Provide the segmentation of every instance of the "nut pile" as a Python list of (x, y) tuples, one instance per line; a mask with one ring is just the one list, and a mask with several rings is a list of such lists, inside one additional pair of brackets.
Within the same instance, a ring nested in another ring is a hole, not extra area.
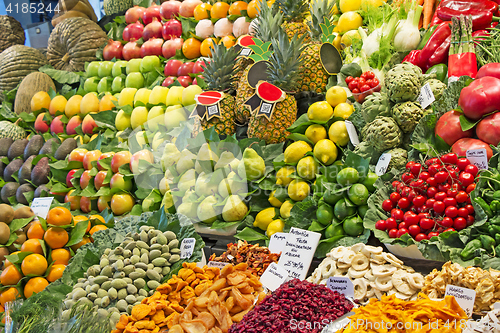
[(318, 284), (326, 284), (329, 277), (348, 277), (353, 281), (354, 287), (354, 299), (364, 304), (371, 298), (375, 297), (380, 300), (383, 294), (394, 294), (399, 298), (403, 300), (415, 299), (418, 293), (424, 284), (424, 278), (420, 273), (416, 273), (412, 268), (404, 265), (402, 261), (397, 258), (392, 254), (384, 252), (382, 247), (375, 247), (359, 243), (349, 247), (342, 246), (332, 249), (327, 256), (306, 281)]
[(180, 260), (179, 242), (173, 232), (169, 231), (163, 233), (148, 226), (140, 226), (140, 233), (129, 234), (121, 244), (113, 250), (106, 249), (99, 263), (88, 268), (83, 278), (79, 279), (64, 302), (64, 307), (67, 315), (73, 305), (77, 302), (95, 305), (103, 316), (110, 314), (113, 323), (117, 322), (121, 314), (126, 313), (130, 314), (134, 305), (138, 304), (149, 295), (153, 295), (155, 289), (159, 286), (165, 275), (170, 274), (170, 266)]
[(431, 298), (442, 298), (445, 294), (447, 284), (472, 289), (476, 291), (475, 303), (473, 308), (474, 312), (488, 311), (493, 309), (493, 304), (500, 301), (500, 271), (492, 269), (486, 271), (478, 267), (469, 267), (465, 268), (457, 263), (447, 262), (443, 265), (441, 270), (434, 269), (430, 274), (425, 277), (425, 282), (421, 292), (427, 294)]
[(495, 309), (487, 313), (487, 315), (482, 318), (479, 322), (472, 322), (468, 323), (467, 328), (463, 329), (463, 333), (500, 333), (500, 309)]

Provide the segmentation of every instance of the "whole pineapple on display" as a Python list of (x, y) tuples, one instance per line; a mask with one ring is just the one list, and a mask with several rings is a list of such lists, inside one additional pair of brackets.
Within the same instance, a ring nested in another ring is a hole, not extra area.
[(200, 132), (214, 126), (217, 133), (221, 135), (233, 135), (235, 131), (234, 113), (235, 109), (235, 98), (228, 93), (234, 83), (235, 75), (236, 70), (234, 66), (235, 61), (238, 54), (234, 48), (227, 49), (223, 44), (217, 44), (212, 49), (212, 55), (209, 62), (205, 61), (205, 68), (202, 74), (203, 78), (207, 85), (206, 91), (217, 91), (226, 93), (224, 97), (219, 103), (220, 113), (221, 117), (214, 117), (209, 120), (205, 118), (201, 119), (195, 116), (193, 131), (194, 137)]
[(304, 42), (308, 44), (311, 40), (309, 34), (309, 28), (305, 21), (307, 15), (309, 10), (308, 5), (308, 0), (276, 0), (275, 4), (276, 3), (282, 12), (284, 17), (285, 22), (283, 27), (289, 38), (290, 39), (296, 36), (300, 38), (304, 35)]
[(265, 140), (267, 144), (283, 142), (290, 133), (287, 130), (293, 123), (296, 119), (297, 111), (297, 103), (293, 94), (297, 91), (297, 79), (299, 72), (299, 67), (302, 60), (303, 40), (304, 36), (299, 38), (296, 36), (289, 40), (287, 34), (283, 29), (279, 29), (277, 37), (271, 40), (273, 52), (269, 59), (270, 65), (268, 69), (269, 82), (279, 88), (286, 93), (285, 99), (275, 104), (270, 120), (266, 117), (253, 114), (250, 119), (248, 130), (248, 136)]

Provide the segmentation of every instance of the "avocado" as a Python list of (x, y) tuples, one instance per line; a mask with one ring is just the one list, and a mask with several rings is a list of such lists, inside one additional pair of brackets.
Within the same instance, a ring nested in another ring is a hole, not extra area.
[(14, 218), (15, 211), (14, 210), (10, 205), (6, 204), (0, 204), (0, 222), (3, 222), (9, 225)]
[(32, 155), (26, 159), (24, 163), (20, 169), (19, 168), (18, 176), (18, 180), (21, 185), (27, 183), (27, 181), (31, 181), (31, 176), (32, 166), (33, 168), (32, 162), (36, 156)]
[(30, 192), (34, 192), (35, 188), (30, 184), (23, 184), (17, 189), (16, 194), (16, 199), (18, 202), (19, 203), (26, 205), (30, 204), (24, 195), (24, 193)]
[(3, 177), (4, 175), (4, 180), (7, 182), (12, 182), (16, 181), (12, 176), (14, 173), (17, 177), (18, 172), (23, 164), (23, 160), (21, 159), (16, 159), (12, 161), (11, 161), (4, 170)]
[(34, 196), (34, 198), (37, 198), (41, 197), (42, 193), (42, 191), (44, 191), (48, 193), (49, 193), (49, 189), (44, 185), (40, 185), (35, 191)]
[(76, 149), (77, 148), (77, 144), (76, 140), (72, 138), (68, 138), (61, 144), (55, 153), (54, 156), (57, 160), (64, 160), (68, 154), (70, 154), (72, 150)]
[(25, 147), (24, 154), (24, 160), (26, 161), (29, 157), (33, 155), (37, 155), (43, 146), (44, 145), (44, 141), (42, 136), (40, 135), (34, 135), (29, 141), (28, 145)]
[(52, 139), (47, 140), (39, 152), (40, 156), (42, 154), (53, 156), (55, 151), (56, 151), (59, 146), (59, 142), (54, 138), (50, 138)]
[(0, 156), (7, 156), (8, 151), (10, 147), (14, 141), (12, 138), (4, 138), (0, 139)]
[(17, 190), (20, 185), (18, 183), (12, 182), (8, 182), (3, 186), (1, 192), (0, 190), (0, 195), (3, 202), (5, 203), (9, 203), (8, 197), (9, 198), (15, 196)]
[(25, 149), (29, 142), (29, 140), (25, 139), (19, 139), (21, 140), (16, 140), (10, 147), (7, 154), (8, 157), (11, 161), (17, 157), (22, 156), (23, 156), (24, 152)]
[(35, 214), (30, 207), (26, 206), (24, 206), (17, 209), (14, 214), (14, 219), (28, 218), (34, 216)]
[(48, 178), (50, 170), (49, 165), (49, 161), (48, 157), (44, 157), (40, 159), (36, 165), (32, 170), (31, 175), (32, 182), (35, 186), (39, 186), (43, 184), (47, 184), (48, 182)]
[(0, 154), (0, 175), (3, 175), (4, 170), (7, 165), (2, 162), (2, 159), (7, 156), (1, 156)]

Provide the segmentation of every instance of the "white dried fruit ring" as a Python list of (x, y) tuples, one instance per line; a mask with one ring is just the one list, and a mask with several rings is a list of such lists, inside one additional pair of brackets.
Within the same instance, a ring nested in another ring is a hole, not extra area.
[(350, 263), (346, 263), (341, 261), (337, 261), (336, 266), (337, 264), (337, 269), (340, 269), (348, 271), (346, 270), (351, 267), (351, 264)]
[(342, 277), (347, 275), (349, 268), (350, 267), (344, 268), (337, 267), (337, 270), (334, 276), (337, 276)]
[(395, 296), (398, 298), (405, 301), (410, 300), (410, 299), (412, 295), (408, 295), (397, 292), (396, 291)]
[(377, 277), (374, 282), (375, 284), (375, 289), (376, 289), (382, 292), (386, 292), (392, 289), (393, 288), (393, 284), (391, 278), (386, 276), (387, 277)]
[(371, 245), (365, 245), (363, 249), (361, 251), (365, 256), (370, 257), (370, 255), (375, 254), (380, 254), (383, 252), (383, 248), (379, 246), (380, 247), (369, 246)]
[(397, 270), (397, 268), (391, 265), (380, 265), (372, 264), (371, 267), (372, 272), (373, 276), (378, 277), (384, 277), (389, 276), (396, 272)]
[(407, 280), (412, 289), (420, 290), (423, 288), (425, 280), (423, 276), (419, 273), (414, 273), (412, 274), (408, 274), (407, 276)]
[(366, 280), (364, 279), (357, 279), (353, 281), (354, 291), (354, 299), (357, 300), (362, 300), (366, 295), (367, 291), (367, 287)]
[(412, 295), (414, 292), (407, 281), (407, 277), (408, 273), (403, 270), (397, 270), (393, 275), (392, 273), (391, 279), (394, 286), (399, 292), (408, 295)]
[(343, 257), (343, 256), (348, 249), (342, 245), (331, 250), (327, 255), (327, 257), (330, 257), (337, 260)]
[(360, 271), (365, 270), (368, 268), (369, 264), (369, 259), (364, 255), (360, 253), (357, 253), (352, 259), (352, 260), (351, 264), (353, 269)]
[(373, 290), (374, 290), (374, 295), (375, 293), (376, 298), (380, 300), (382, 297), (382, 292), (375, 287)]
[(375, 280), (375, 276), (373, 274), (371, 269), (370, 269), (365, 273), (364, 278), (367, 279), (369, 281), (373, 281)]
[(412, 267), (404, 265), (403, 265), (402, 269), (406, 270), (408, 273), (415, 273), (415, 271)]
[(350, 247), (350, 251), (351, 250), (354, 252), (359, 253), (357, 252), (362, 252), (365, 247), (365, 244), (361, 243), (357, 243)]
[(320, 264), (319, 268), (321, 268), (321, 275), (323, 278), (327, 278), (334, 275), (335, 272), (337, 268), (336, 261), (333, 260), (329, 258), (327, 259), (326, 259)]
[(372, 298), (375, 294), (375, 293), (372, 283), (370, 282), (371, 283), (367, 283), (367, 292), (365, 296), (365, 298), (369, 299)]
[(327, 280), (329, 279), (324, 279), (322, 280), (318, 283), (316, 284), (325, 285), (327, 284)]
[(347, 250), (344, 254), (339, 260), (340, 261), (349, 264), (350, 266), (352, 262), (352, 258), (357, 254), (353, 251), (349, 250)]
[(382, 255), (378, 254), (371, 254), (370, 261), (371, 262), (381, 265), (385, 264), (386, 262), (386, 261)]
[(368, 270), (369, 269), (361, 270), (357, 270), (352, 267), (348, 269), (348, 276), (354, 279), (358, 279), (364, 277), (364, 276)]
[(385, 251), (382, 255), (384, 259), (393, 265), (399, 268), (402, 268), (404, 263), (404, 262), (399, 259), (394, 255), (390, 253), (385, 253)]

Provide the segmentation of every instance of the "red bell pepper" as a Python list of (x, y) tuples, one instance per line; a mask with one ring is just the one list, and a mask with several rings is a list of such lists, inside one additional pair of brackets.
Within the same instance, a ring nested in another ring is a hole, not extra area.
[(420, 67), (420, 56), (421, 50), (412, 50), (403, 60), (402, 62), (409, 62), (416, 66)]
[(491, 77), (495, 77), (499, 79), (500, 79), (500, 63), (488, 63), (479, 69), (476, 77), (477, 79), (488, 76)]
[(473, 20), (473, 30), (479, 30), (490, 26), (494, 15), (498, 10), (498, 5), (496, 2), (489, 0), (443, 0), (438, 7), (436, 11), (438, 18), (445, 21), (449, 21), (453, 16), (458, 18), (461, 14), (467, 16), (471, 15)]
[(450, 22), (442, 22), (437, 28), (429, 39), (427, 43), (421, 51), (419, 63), (421, 68), (425, 71), (434, 65), (441, 63), (446, 63), (448, 52), (450, 45), (451, 37), (451, 33)]
[(483, 116), (496, 110), (500, 110), (500, 79), (493, 77), (487, 76), (475, 80), (468, 86), (462, 89), (458, 103), (466, 117), (473, 120), (480, 120)]
[(437, 11), (435, 11), (430, 24), (431, 27), (437, 25), (438, 25), (444, 22), (444, 21), (439, 18), (437, 14)]

